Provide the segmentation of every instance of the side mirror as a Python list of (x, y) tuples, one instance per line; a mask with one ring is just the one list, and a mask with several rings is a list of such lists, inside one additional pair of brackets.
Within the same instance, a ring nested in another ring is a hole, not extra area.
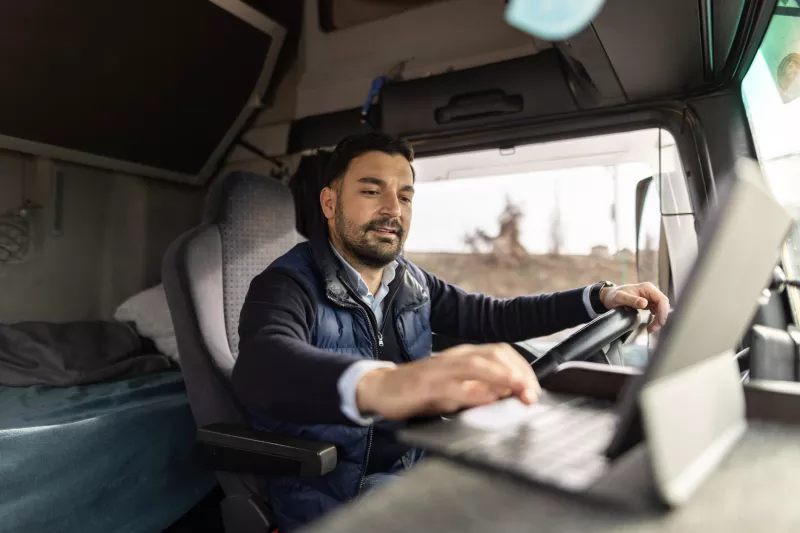
[(640, 271), (640, 235), (642, 223), (642, 219), (646, 196), (653, 182), (653, 177), (651, 176), (638, 181), (635, 192), (635, 218), (636, 252), (636, 261), (637, 275)]

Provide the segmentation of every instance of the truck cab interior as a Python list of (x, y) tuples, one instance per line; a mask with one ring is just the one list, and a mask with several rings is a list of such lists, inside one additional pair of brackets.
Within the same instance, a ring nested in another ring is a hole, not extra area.
[[(741, 157), (757, 159), (773, 195), (800, 217), (800, 4), (797, 0), (607, 0), (589, 25), (564, 40), (549, 41), (520, 30), (505, 19), (506, 0), (187, 0), (124, 2), (31, 0), (0, 5), (0, 409), (0, 531), (267, 532), (275, 528), (260, 480), (269, 475), (323, 476), (337, 466), (335, 445), (254, 432), (229, 383), (237, 353), (239, 313), (252, 278), (324, 223), (319, 201), (323, 170), (335, 144), (346, 135), (377, 130), (409, 140), (415, 152), (416, 189), (414, 223), (403, 254), (419, 266), (462, 288), (503, 298), (569, 289), (607, 278), (618, 283), (651, 282), (676, 302), (699, 249), (697, 237), (720, 187)], [(619, 393), (619, 377), (638, 373), (656, 342), (635, 313), (611, 313), (589, 330), (572, 330), (515, 344), (553, 390), (582, 388), (607, 397)], [(790, 282), (800, 276), (799, 227), (794, 227), (737, 352), (743, 383), (800, 382), (800, 290)], [(559, 372), (564, 361), (596, 362), (619, 370), (602, 382), (602, 370)], [(464, 340), (433, 336), (434, 352)], [(719, 306), (736, 306), (735, 286)]]

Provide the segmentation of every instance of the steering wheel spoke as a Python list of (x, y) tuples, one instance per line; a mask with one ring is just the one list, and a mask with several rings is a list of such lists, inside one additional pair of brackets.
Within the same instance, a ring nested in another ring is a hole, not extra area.
[[(540, 380), (545, 378), (561, 364), (572, 361), (586, 361), (601, 351), (608, 358), (608, 353), (602, 351), (607, 346), (619, 340), (621, 345), (627, 335), (637, 329), (641, 322), (639, 312), (634, 308), (622, 307), (601, 315), (585, 325), (555, 346), (532, 364), (533, 368)], [(617, 346), (617, 351), (622, 346)]]

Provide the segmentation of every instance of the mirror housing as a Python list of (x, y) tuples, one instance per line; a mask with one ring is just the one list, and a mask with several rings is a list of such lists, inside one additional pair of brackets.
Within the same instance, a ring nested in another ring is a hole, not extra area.
[(639, 181), (636, 186), (635, 195), (635, 227), (636, 249), (636, 263), (637, 275), (640, 275), (640, 244), (639, 246), (642, 218), (646, 196), (653, 182), (653, 176), (650, 176)]

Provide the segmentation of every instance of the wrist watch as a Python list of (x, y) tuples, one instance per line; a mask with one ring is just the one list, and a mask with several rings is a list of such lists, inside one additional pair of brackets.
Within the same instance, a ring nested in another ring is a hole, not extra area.
[(601, 314), (607, 312), (609, 309), (605, 306), (600, 297), (601, 291), (603, 288), (616, 286), (613, 282), (607, 281), (601, 281), (596, 283), (591, 287), (589, 297), (590, 304), (595, 313)]

